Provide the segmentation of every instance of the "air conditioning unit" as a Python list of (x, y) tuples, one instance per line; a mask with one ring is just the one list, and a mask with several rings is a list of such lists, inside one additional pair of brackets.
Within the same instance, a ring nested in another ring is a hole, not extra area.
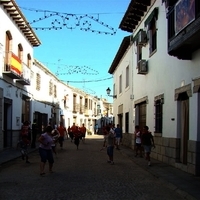
[(138, 74), (147, 74), (148, 72), (148, 61), (144, 60), (140, 60), (138, 63)]
[(144, 30), (140, 30), (138, 37), (138, 45), (145, 45), (147, 42), (147, 35), (145, 31)]

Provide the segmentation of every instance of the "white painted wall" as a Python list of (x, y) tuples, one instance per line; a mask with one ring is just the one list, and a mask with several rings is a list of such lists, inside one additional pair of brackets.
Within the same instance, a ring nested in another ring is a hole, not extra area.
[[(149, 43), (142, 48), (143, 59), (148, 60), (148, 75), (141, 75), (137, 74), (137, 55), (133, 53), (134, 44), (124, 56), (120, 62), (114, 73), (114, 82), (117, 92), (119, 91), (118, 80), (121, 73), (123, 77), (123, 91), (121, 95), (117, 93), (118, 97), (114, 101), (114, 115), (117, 120), (117, 109), (120, 104), (124, 104), (124, 114), (128, 110), (133, 111), (133, 120), (130, 118), (130, 125), (131, 125), (130, 132), (132, 134), (135, 123), (131, 124), (134, 120), (135, 110), (133, 110), (133, 102), (148, 95), (147, 114), (147, 124), (152, 132), (154, 131), (155, 120), (154, 119), (154, 97), (161, 94), (164, 94), (163, 117), (163, 137), (177, 137), (176, 133), (178, 124), (177, 119), (177, 101), (174, 100), (175, 93), (175, 89), (188, 84), (193, 84), (192, 80), (200, 76), (200, 50), (194, 53), (192, 61), (186, 60), (180, 60), (175, 57), (169, 56), (167, 52), (167, 23), (165, 7), (163, 3), (157, 0), (149, 12), (135, 31), (133, 36), (135, 36), (140, 29), (144, 29), (144, 22), (155, 7), (159, 7), (159, 10), (157, 24), (157, 51), (149, 58)], [(197, 103), (198, 101), (197, 94), (193, 94), (189, 99), (190, 103), (190, 140), (196, 140), (197, 136)], [(125, 89), (125, 69), (127, 64), (132, 62), (133, 60), (133, 74), (131, 78), (133, 82), (132, 84), (133, 88)], [(129, 97), (133, 91), (134, 97), (134, 101), (131, 101)], [(175, 117), (174, 121), (170, 120)]]
[[(32, 59), (33, 59), (33, 50), (32, 46), (18, 27), (12, 20), (8, 14), (2, 9), (2, 5), (0, 5), (0, 25), (1, 29), (0, 34), (0, 42), (3, 46), (3, 53), (5, 56), (5, 35), (8, 30), (11, 32), (13, 38), (12, 42), (12, 46), (11, 51), (16, 55), (18, 55), (18, 44), (20, 44), (21, 43), (23, 47), (23, 62), (27, 63), (27, 54), (30, 54)], [(0, 75), (2, 71), (2, 70), (1, 66), (0, 69)]]

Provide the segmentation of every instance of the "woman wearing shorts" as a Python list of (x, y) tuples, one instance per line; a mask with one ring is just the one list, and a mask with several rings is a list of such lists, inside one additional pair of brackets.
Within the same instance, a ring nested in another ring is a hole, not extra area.
[(38, 140), (40, 142), (39, 149), (39, 153), (41, 158), (40, 169), (40, 175), (44, 175), (45, 173), (44, 171), (46, 162), (48, 161), (49, 165), (49, 172), (51, 173), (53, 172), (52, 169), (54, 161), (53, 156), (52, 148), (53, 140), (51, 133), (52, 132), (52, 128), (51, 126), (47, 126), (45, 133), (41, 134), (41, 135)]

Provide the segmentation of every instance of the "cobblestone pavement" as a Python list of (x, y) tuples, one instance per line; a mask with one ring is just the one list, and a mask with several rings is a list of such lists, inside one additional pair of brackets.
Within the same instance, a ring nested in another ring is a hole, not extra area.
[(50, 174), (48, 171), (48, 165), (46, 165), (46, 173), (43, 177), (39, 175), (39, 166), (40, 160), (38, 151), (32, 152), (30, 155), (30, 164), (25, 163), (21, 158), (17, 158), (2, 165), (0, 169), (0, 199), (5, 200), (40, 200), (44, 199), (49, 200), (127, 200), (173, 200), (185, 199), (180, 195), (146, 170), (142, 168), (127, 156), (116, 150), (114, 152), (114, 157), (115, 165), (111, 165), (107, 163), (106, 149), (100, 151), (103, 141), (101, 137), (100, 138), (86, 139), (85, 143), (80, 143), (79, 151), (70, 140), (64, 140), (64, 149), (62, 150), (58, 148), (58, 154), (55, 158), (54, 168), (55, 172)]

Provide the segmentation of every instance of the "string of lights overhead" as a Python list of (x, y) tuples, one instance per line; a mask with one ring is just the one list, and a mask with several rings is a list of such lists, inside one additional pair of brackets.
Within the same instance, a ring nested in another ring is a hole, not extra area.
[[(65, 66), (63, 69), (59, 67), (58, 70), (60, 70), (55, 73), (56, 76), (63, 75), (79, 74), (86, 75), (98, 75), (99, 73), (99, 72), (87, 66)], [(64, 72), (58, 72), (60, 71), (66, 71)]]
[[(65, 28), (70, 29), (72, 30), (77, 28), (78, 26), (81, 31), (89, 31), (93, 33), (109, 35), (115, 35), (117, 31), (117, 30), (105, 23), (99, 19), (101, 13), (91, 14), (74, 14), (59, 12), (54, 11), (44, 10), (29, 8), (20, 7), (20, 9), (28, 10), (29, 11), (34, 12), (41, 13), (42, 16), (29, 22), (29, 23), (32, 27), (33, 29), (38, 30), (59, 30)], [(32, 26), (34, 24), (41, 21), (46, 20), (51, 18), (53, 18), (50, 23), (49, 26), (44, 27), (44, 26), (39, 27), (35, 26)], [(92, 23), (96, 23), (106, 29), (106, 31), (98, 30), (93, 28)]]

